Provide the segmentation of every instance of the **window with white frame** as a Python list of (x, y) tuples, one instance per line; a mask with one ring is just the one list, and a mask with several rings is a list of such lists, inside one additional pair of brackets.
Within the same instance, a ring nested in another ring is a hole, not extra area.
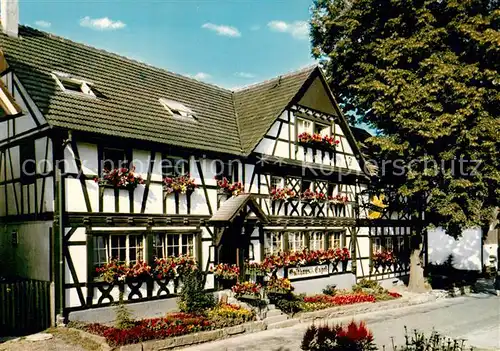
[(329, 243), (329, 247), (332, 248), (342, 248), (343, 246), (342, 240), (343, 236), (343, 232), (337, 231), (331, 233), (329, 239), (330, 239)]
[(164, 177), (176, 177), (185, 175), (190, 172), (189, 165), (189, 160), (178, 157), (168, 156), (170, 157), (165, 157), (162, 161), (162, 171)]
[(382, 241), (381, 237), (374, 237), (372, 243), (373, 252), (381, 252), (382, 250)]
[(313, 126), (313, 122), (309, 120), (298, 118), (296, 119), (297, 127), (297, 131), (298, 135), (306, 132), (310, 134), (312, 134), (314, 131)]
[(387, 237), (385, 240), (385, 250), (391, 250), (391, 252), (394, 248), (393, 242), (393, 238), (391, 237)]
[(94, 236), (93, 239), (93, 262), (95, 266), (101, 266), (107, 263), (108, 259), (107, 244), (106, 245), (107, 238), (103, 236)]
[(323, 124), (316, 122), (314, 124), (314, 132), (315, 134), (319, 134), (323, 136), (330, 136), (331, 134), (331, 126), (327, 124)]
[(279, 232), (270, 231), (265, 233), (265, 240), (264, 251), (266, 255), (275, 255), (282, 251), (283, 251), (283, 233)]
[(197, 120), (195, 115), (193, 111), (188, 107), (181, 103), (180, 102), (164, 98), (160, 98), (159, 101), (160, 103), (165, 109), (170, 116), (183, 119), (189, 121), (193, 121), (193, 122)]
[(288, 234), (288, 247), (289, 251), (300, 251), (305, 248), (305, 237), (304, 233), (300, 232), (291, 232), (289, 233)]
[(312, 250), (324, 250), (324, 232), (311, 232), (310, 237), (309, 248)]
[(166, 256), (174, 256), (185, 255), (194, 256), (194, 234), (190, 233), (184, 233), (174, 234), (166, 233), (165, 238), (166, 246), (165, 244), (166, 252)]
[(54, 73), (53, 76), (59, 86), (64, 92), (69, 93), (74, 93), (93, 97), (97, 97), (94, 91), (93, 92), (92, 84), (86, 81), (69, 76), (71, 75), (60, 73)]
[(271, 176), (271, 189), (283, 188), (284, 186), (284, 179), (281, 177)]
[(397, 252), (404, 252), (405, 250), (405, 240), (403, 236), (400, 236), (396, 237)]
[(163, 258), (166, 256), (165, 255), (164, 234), (157, 234), (153, 236), (152, 250), (152, 254), (154, 258)]
[(138, 261), (144, 260), (144, 236), (141, 234), (113, 234), (111, 235), (95, 235), (93, 238), (93, 262), (95, 266), (100, 266), (114, 259), (127, 264), (134, 264)]

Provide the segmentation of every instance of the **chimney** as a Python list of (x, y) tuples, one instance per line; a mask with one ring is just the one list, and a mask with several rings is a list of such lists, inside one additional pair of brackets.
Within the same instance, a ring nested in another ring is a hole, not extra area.
[(2, 29), (4, 33), (12, 37), (18, 37), (19, 13), (19, 9), (18, 0), (0, 0), (0, 4), (1, 6), (0, 11)]

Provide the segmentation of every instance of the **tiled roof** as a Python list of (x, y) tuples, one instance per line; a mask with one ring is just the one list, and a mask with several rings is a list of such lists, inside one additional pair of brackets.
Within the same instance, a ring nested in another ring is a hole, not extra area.
[(244, 88), (235, 92), (234, 100), (240, 131), (242, 149), (247, 153), (251, 152), (263, 136), (272, 125), (277, 116), (283, 111), (294, 97), (310, 75), (317, 66), (311, 66), (304, 69)]
[[(314, 68), (309, 68), (233, 92), (225, 89), (94, 48), (24, 26), (19, 27), (19, 38), (12, 38), (0, 33), (0, 46), (7, 60), (30, 95), (51, 125), (75, 130), (156, 142), (175, 146), (242, 155), (248, 154), (263, 136), (274, 120), (296, 94)], [(66, 93), (61, 90), (52, 76), (52, 72), (62, 72), (89, 82), (101, 96), (97, 98)], [(175, 100), (189, 107), (195, 114), (197, 122), (175, 118), (168, 115), (158, 98)]]

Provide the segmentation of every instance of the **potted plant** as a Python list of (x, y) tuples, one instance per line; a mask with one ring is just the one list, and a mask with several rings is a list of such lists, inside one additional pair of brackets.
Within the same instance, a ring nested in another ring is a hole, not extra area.
[(260, 299), (261, 287), (261, 286), (262, 285), (251, 282), (247, 281), (247, 282), (240, 283), (236, 283), (231, 289), (237, 299)]
[(378, 268), (382, 268), (382, 271), (386, 270), (385, 269), (390, 267), (395, 261), (394, 255), (392, 251), (393, 250), (385, 250), (383, 251), (378, 251), (373, 254), (372, 259), (373, 265), (376, 270), (378, 270)]
[(212, 270), (215, 276), (223, 289), (228, 289), (232, 287), (236, 282), (240, 274), (240, 270), (238, 266), (234, 264), (229, 264), (221, 263), (216, 265)]
[(112, 284), (125, 281), (128, 273), (128, 268), (126, 264), (120, 262), (116, 259), (112, 259), (110, 262), (106, 263), (101, 266), (96, 268), (96, 274), (97, 276), (96, 281), (106, 282), (107, 283)]
[(290, 294), (294, 289), (289, 279), (283, 278), (272, 277), (267, 283), (266, 286), (266, 293), (267, 295), (272, 294), (279, 294), (283, 295), (286, 294)]

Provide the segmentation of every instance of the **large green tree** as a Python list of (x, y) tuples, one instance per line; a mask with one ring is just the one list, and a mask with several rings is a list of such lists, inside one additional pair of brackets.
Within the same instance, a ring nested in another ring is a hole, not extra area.
[[(394, 184), (400, 194), (407, 196), (412, 211), (425, 213), (425, 227), (429, 225), (442, 226), (451, 236), (459, 236), (464, 228), (474, 226), (485, 227), (491, 221), (493, 210), (500, 202), (500, 13), (499, 0), (315, 0), (312, 8), (311, 31), (313, 56), (321, 61), (332, 89), (345, 110), (352, 111), (351, 123), (355, 117), (380, 131), (378, 135), (369, 140), (376, 151), (379, 163), (382, 159), (395, 161), (391, 166), (379, 164), (381, 184)], [(411, 259), (410, 286), (418, 289), (423, 281), (422, 270), (418, 268), (419, 245), (414, 245)]]

